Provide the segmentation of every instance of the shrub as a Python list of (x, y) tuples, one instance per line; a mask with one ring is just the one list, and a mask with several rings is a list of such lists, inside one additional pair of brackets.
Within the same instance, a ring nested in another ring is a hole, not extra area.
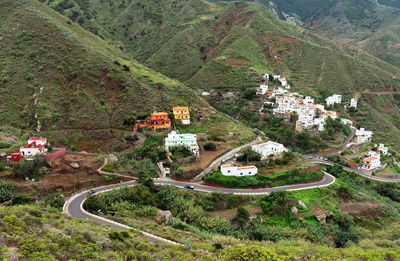
[(47, 196), (46, 196), (45, 200), (45, 204), (54, 208), (61, 209), (62, 209), (65, 202), (65, 199), (63, 195), (59, 193), (53, 193), (55, 194), (51, 194)]
[(12, 186), (10, 182), (4, 181), (0, 181), (0, 202), (4, 202), (10, 200), (13, 193), (15, 189), (14, 186)]
[(212, 142), (208, 142), (204, 145), (204, 149), (208, 151), (216, 150), (216, 144)]
[(8, 148), (12, 145), (10, 143), (0, 140), (0, 149)]
[(17, 178), (23, 178), (27, 177), (31, 179), (36, 178), (34, 179), (38, 179), (43, 176), (43, 172), (39, 169), (47, 164), (45, 159), (44, 156), (40, 155), (41, 156), (37, 156), (32, 160), (23, 160), (19, 162), (14, 164), (14, 176)]
[(17, 194), (13, 196), (9, 204), (9, 205), (13, 206), (17, 205), (21, 205), (26, 204), (30, 202), (30, 199), (26, 196), (22, 194)]

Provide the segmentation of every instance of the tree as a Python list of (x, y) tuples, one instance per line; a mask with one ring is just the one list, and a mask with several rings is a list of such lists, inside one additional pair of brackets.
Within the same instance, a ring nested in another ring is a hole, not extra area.
[(268, 79), (271, 83), (274, 79), (273, 75), (271, 74), (269, 74)]
[(148, 172), (142, 171), (140, 171), (138, 175), (137, 183), (138, 181), (138, 183), (143, 185), (147, 187), (152, 191), (155, 191), (155, 187), (154, 182), (151, 176)]
[(243, 97), (248, 100), (249, 100), (253, 99), (256, 95), (256, 90), (252, 88), (250, 89), (246, 89), (243, 93)]
[(343, 186), (338, 187), (336, 190), (337, 195), (341, 198), (345, 200), (351, 199), (353, 198), (353, 194), (351, 190), (352, 189), (347, 186), (341, 185)]
[(293, 199), (288, 192), (284, 191), (279, 191), (277, 192), (273, 192), (268, 196), (262, 198), (261, 202), (261, 206), (263, 210), (266, 214), (271, 214), (279, 216), (285, 216), (289, 214), (290, 212), (290, 206)]
[(203, 146), (204, 150), (210, 151), (212, 150), (216, 150), (216, 144), (212, 142), (208, 142)]
[(37, 179), (41, 177), (43, 174), (41, 170), (41, 167), (46, 165), (46, 161), (43, 155), (35, 156), (36, 157), (32, 160), (23, 160), (19, 162), (14, 164), (14, 177), (22, 179), (27, 177), (31, 179), (33, 178)]
[(237, 210), (237, 214), (235, 218), (234, 217), (233, 222), (237, 224), (241, 227), (246, 224), (249, 220), (249, 213), (244, 207), (240, 206)]

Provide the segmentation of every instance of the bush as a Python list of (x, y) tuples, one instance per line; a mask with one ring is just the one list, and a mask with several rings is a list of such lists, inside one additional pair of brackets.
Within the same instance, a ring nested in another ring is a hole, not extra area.
[(4, 171), (5, 169), (5, 168), (4, 164), (0, 162), (0, 172)]
[(10, 200), (13, 193), (15, 189), (14, 186), (12, 186), (10, 182), (4, 181), (0, 181), (0, 202), (4, 202)]
[(22, 160), (19, 162), (14, 164), (14, 176), (17, 178), (23, 179), (23, 178), (27, 177), (31, 179), (35, 178), (36, 180), (42, 177), (43, 173), (40, 168), (46, 165), (46, 161), (44, 157), (41, 154), (40, 156), (36, 156), (33, 160)]
[(23, 205), (29, 203), (31, 200), (26, 196), (22, 194), (17, 194), (13, 196), (9, 204), (9, 205), (13, 206), (18, 205)]
[(298, 169), (293, 170), (282, 173), (277, 173), (267, 176), (259, 174), (252, 176), (244, 176), (240, 177), (230, 176), (224, 176), (219, 170), (209, 173), (203, 181), (216, 184), (227, 187), (234, 188), (260, 187), (264, 187), (268, 186), (272, 187), (281, 186), (292, 184), (304, 183), (308, 182), (322, 179), (324, 174), (322, 171), (318, 171), (309, 173), (304, 173), (300, 174)]
[(204, 150), (211, 151), (216, 150), (216, 144), (212, 142), (207, 142), (204, 146)]
[(0, 140), (0, 149), (3, 149), (11, 147), (11, 144), (7, 142)]
[(53, 208), (62, 209), (65, 202), (65, 199), (63, 195), (59, 193), (53, 193), (55, 194), (51, 194), (47, 196), (46, 195), (45, 201), (44, 201), (46, 205), (53, 207)]

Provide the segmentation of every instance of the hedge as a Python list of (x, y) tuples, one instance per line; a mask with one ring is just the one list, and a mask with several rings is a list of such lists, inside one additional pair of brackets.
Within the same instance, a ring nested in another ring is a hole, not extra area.
[(318, 171), (307, 173), (299, 174), (300, 169), (296, 169), (286, 172), (273, 174), (268, 176), (257, 174), (253, 176), (245, 176), (241, 177), (229, 176), (225, 176), (218, 170), (213, 171), (206, 176), (204, 180), (206, 183), (220, 185), (225, 187), (234, 188), (261, 187), (272, 187), (288, 185), (292, 184), (305, 183), (322, 179), (324, 175), (322, 171)]

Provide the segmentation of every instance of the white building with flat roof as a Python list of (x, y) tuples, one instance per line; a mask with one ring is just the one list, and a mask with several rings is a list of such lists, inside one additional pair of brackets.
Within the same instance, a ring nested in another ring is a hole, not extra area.
[(170, 147), (179, 146), (184, 146), (188, 148), (195, 156), (199, 155), (199, 147), (197, 143), (197, 135), (195, 134), (180, 134), (174, 131), (170, 132), (165, 140), (165, 148), (168, 152)]
[(259, 145), (254, 145), (250, 148), (257, 153), (258, 153), (264, 157), (267, 157), (274, 154), (275, 155), (283, 152), (284, 151), (284, 147), (282, 144), (275, 142), (271, 141), (267, 141), (269, 142), (258, 144)]
[(265, 95), (267, 93), (268, 89), (268, 85), (260, 85), (260, 86), (257, 90), (256, 94), (259, 95)]
[(368, 170), (373, 170), (380, 167), (381, 163), (380, 159), (380, 155), (377, 153), (373, 151), (369, 151), (368, 156), (368, 157), (364, 159), (363, 163), (362, 168)]
[(325, 101), (326, 101), (328, 107), (333, 105), (337, 103), (338, 104), (340, 104), (341, 103), (342, 95), (334, 94), (334, 95), (327, 97)]
[(361, 129), (356, 129), (356, 134), (355, 132), (356, 138), (355, 144), (360, 144), (368, 142), (370, 142), (372, 138), (373, 134), (373, 132), (371, 131), (367, 131), (363, 128), (359, 128)]
[(350, 102), (350, 107), (352, 107), (356, 109), (357, 107), (357, 105), (358, 101), (354, 98), (352, 98)]
[(253, 166), (245, 166), (241, 167), (230, 165), (222, 165), (220, 169), (222, 174), (225, 176), (238, 176), (236, 177), (245, 176), (252, 176), (257, 174), (258, 172), (258, 171), (257, 167)]

